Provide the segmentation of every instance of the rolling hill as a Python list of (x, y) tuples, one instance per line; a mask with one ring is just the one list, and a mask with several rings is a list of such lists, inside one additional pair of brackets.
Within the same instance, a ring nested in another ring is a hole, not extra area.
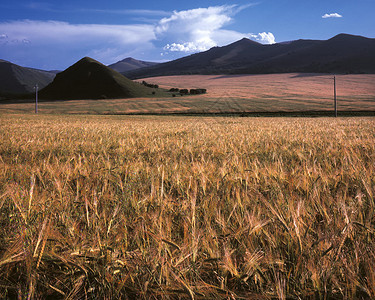
[(303, 73), (375, 73), (375, 39), (345, 34), (340, 34), (328, 40), (298, 40), (285, 43), (279, 43), (271, 45), (264, 45), (246, 38), (226, 46), (212, 48), (207, 51), (195, 54), (172, 61), (141, 69), (129, 71), (122, 73), (130, 78), (138, 78), (156, 76), (198, 74), (257, 74), (298, 72)]
[(40, 91), (40, 99), (59, 100), (88, 99), (122, 98), (141, 97), (151, 94), (151, 89), (130, 80), (119, 73), (91, 58), (85, 57), (61, 73), (57, 74), (53, 82)]
[(109, 67), (114, 70), (118, 72), (124, 72), (133, 70), (146, 67), (157, 65), (159, 63), (143, 61), (129, 57), (125, 59), (117, 62), (108, 66)]
[(0, 95), (5, 95), (24, 94), (33, 92), (34, 88), (37, 83), (40, 88), (47, 86), (55, 78), (55, 74), (51, 72), (35, 69), (23, 67), (4, 60), (0, 60)]

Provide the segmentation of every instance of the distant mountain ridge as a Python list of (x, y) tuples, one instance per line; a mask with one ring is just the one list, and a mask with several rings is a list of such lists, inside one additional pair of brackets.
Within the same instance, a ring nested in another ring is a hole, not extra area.
[(195, 54), (172, 61), (145, 68), (123, 72), (124, 75), (130, 78), (137, 78), (157, 76), (197, 74), (257, 74), (298, 72), (303, 73), (375, 73), (375, 39), (368, 38), (346, 34), (340, 34), (328, 40), (299, 40), (269, 45), (261, 44), (246, 38), (222, 47), (214, 47), (207, 51)]
[(124, 72), (133, 70), (141, 68), (153, 66), (159, 64), (155, 62), (150, 62), (138, 60), (131, 57), (129, 57), (122, 60), (108, 66), (109, 67), (114, 70), (118, 72)]
[(55, 75), (54, 73), (42, 70), (35, 69), (23, 67), (12, 63), (5, 60), (0, 60), (0, 95), (24, 94), (29, 93), (33, 91), (36, 84), (38, 84), (39, 88), (43, 88), (49, 84), (54, 79)]

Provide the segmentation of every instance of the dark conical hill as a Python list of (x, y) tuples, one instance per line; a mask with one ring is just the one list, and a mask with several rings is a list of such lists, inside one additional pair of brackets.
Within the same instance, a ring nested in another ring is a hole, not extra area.
[(144, 86), (130, 80), (119, 73), (91, 58), (85, 57), (64, 71), (56, 75), (54, 81), (45, 88), (39, 92), (42, 99), (49, 99), (53, 100), (57, 99), (62, 100), (85, 99), (123, 98), (140, 97), (145, 96), (151, 93), (150, 89)]

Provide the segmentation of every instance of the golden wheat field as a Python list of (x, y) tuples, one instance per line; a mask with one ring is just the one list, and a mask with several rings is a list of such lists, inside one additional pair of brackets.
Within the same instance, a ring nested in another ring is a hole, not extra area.
[(17, 115), (7, 114), (0, 117), (0, 298), (37, 299), (324, 299), (375, 299), (375, 118), (220, 118), (128, 116), (50, 115)]
[[(149, 78), (144, 79), (150, 83), (157, 84), (166, 89), (175, 88), (207, 88), (207, 94), (186, 96), (181, 97), (178, 92), (174, 98), (171, 93), (167, 96), (162, 92), (155, 97), (147, 98), (114, 99), (98, 100), (86, 100), (39, 102), (39, 113), (114, 114), (154, 114), (167, 113), (184, 114), (207, 113), (277, 112), (332, 111), (334, 106), (333, 95), (333, 76), (324, 74), (269, 74), (267, 75), (201, 75), (169, 76)], [(375, 74), (357, 74), (355, 75), (337, 75), (337, 95), (339, 111), (375, 111)], [(0, 113), (29, 113), (34, 111), (34, 103), (0, 103)]]

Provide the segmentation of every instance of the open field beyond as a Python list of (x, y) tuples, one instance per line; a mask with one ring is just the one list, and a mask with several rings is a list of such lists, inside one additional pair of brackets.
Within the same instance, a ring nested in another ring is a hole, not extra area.
[(101, 299), (286, 299), (375, 299), (375, 294), (375, 118), (225, 118), (157, 116), (20, 115), (2, 114), (0, 120), (0, 298)]
[[(176, 113), (228, 113), (251, 112), (290, 112), (313, 111), (328, 111), (333, 110), (333, 75), (305, 74), (273, 74), (271, 75), (235, 75), (231, 76), (213, 75), (170, 76), (162, 77), (146, 78), (147, 82), (159, 85), (166, 88), (206, 88), (209, 92), (204, 95), (185, 96), (167, 97), (141, 98), (106, 100), (87, 100), (69, 101), (43, 102), (39, 104), (39, 112), (44, 113), (84, 113), (99, 114)], [(375, 111), (375, 75), (337, 75), (337, 87), (338, 107), (339, 111)], [(0, 107), (0, 112), (33, 112), (35, 106), (31, 103), (6, 104), (2, 103)]]

